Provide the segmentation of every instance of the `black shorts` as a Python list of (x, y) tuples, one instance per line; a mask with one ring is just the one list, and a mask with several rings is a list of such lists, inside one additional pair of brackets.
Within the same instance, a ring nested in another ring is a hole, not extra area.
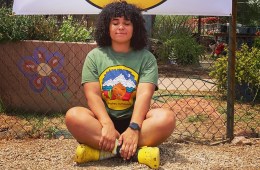
[(110, 117), (113, 122), (115, 127), (117, 131), (121, 134), (128, 128), (130, 123), (131, 117), (129, 118), (119, 119), (112, 117)]

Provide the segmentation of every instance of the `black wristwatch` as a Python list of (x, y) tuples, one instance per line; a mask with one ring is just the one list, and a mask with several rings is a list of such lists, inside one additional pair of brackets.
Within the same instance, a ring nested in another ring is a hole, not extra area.
[(136, 123), (135, 122), (131, 122), (129, 125), (129, 126), (131, 129), (140, 131), (141, 130), (140, 126)]

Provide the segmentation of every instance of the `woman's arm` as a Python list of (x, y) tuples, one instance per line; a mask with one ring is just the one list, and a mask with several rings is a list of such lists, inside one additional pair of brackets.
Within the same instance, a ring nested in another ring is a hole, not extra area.
[(148, 111), (149, 111), (150, 107), (151, 100), (155, 89), (155, 85), (151, 83), (140, 83), (138, 86), (136, 96), (136, 101), (134, 107), (133, 114), (131, 119), (131, 123), (132, 122), (138, 123), (141, 128), (142, 123), (145, 118)]
[[(131, 122), (135, 122), (136, 123), (141, 127), (143, 122), (150, 107), (151, 99), (155, 89), (155, 85), (151, 83), (139, 83), (138, 86), (136, 96), (136, 101), (134, 106), (134, 110), (132, 115)], [(130, 128), (126, 128), (128, 129), (121, 135), (119, 139), (119, 143), (122, 144), (121, 151), (121, 156), (125, 159), (130, 159), (131, 155), (132, 157), (136, 151), (138, 144), (139, 136), (140, 132), (138, 130), (134, 130)]]
[(102, 101), (101, 94), (100, 86), (98, 82), (90, 82), (84, 84), (84, 88), (85, 96), (87, 100), (88, 106), (90, 109), (94, 114), (103, 126), (104, 125), (108, 123), (112, 123), (112, 122), (105, 108), (104, 102)]
[(103, 101), (101, 97), (101, 93), (100, 86), (98, 82), (90, 82), (84, 84), (84, 90), (88, 105), (88, 106), (102, 125), (102, 134), (99, 145), (101, 150), (110, 151), (114, 148), (115, 140), (119, 137), (119, 133), (116, 130), (113, 123), (108, 114), (105, 108), (104, 102)]

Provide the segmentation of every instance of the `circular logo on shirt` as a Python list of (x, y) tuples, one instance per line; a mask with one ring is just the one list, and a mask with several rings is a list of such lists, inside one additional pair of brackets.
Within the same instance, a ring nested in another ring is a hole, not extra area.
[(133, 70), (132, 69), (125, 66), (114, 66), (108, 68), (100, 75), (99, 79), (101, 87), (103, 100), (104, 100), (109, 108), (113, 110), (124, 110), (130, 108), (133, 104), (134, 99), (136, 95), (136, 91), (138, 78), (138, 74)]

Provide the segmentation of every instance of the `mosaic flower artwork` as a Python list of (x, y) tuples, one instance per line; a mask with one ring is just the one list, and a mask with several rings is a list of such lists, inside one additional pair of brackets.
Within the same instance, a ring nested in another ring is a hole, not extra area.
[(38, 48), (34, 49), (33, 56), (30, 56), (22, 57), (18, 64), (18, 68), (29, 81), (29, 85), (34, 91), (39, 93), (43, 91), (45, 88), (58, 91), (65, 91), (67, 88), (67, 82), (66, 78), (62, 72), (63, 65), (64, 61), (64, 57), (58, 52), (53, 53), (44, 48)]

